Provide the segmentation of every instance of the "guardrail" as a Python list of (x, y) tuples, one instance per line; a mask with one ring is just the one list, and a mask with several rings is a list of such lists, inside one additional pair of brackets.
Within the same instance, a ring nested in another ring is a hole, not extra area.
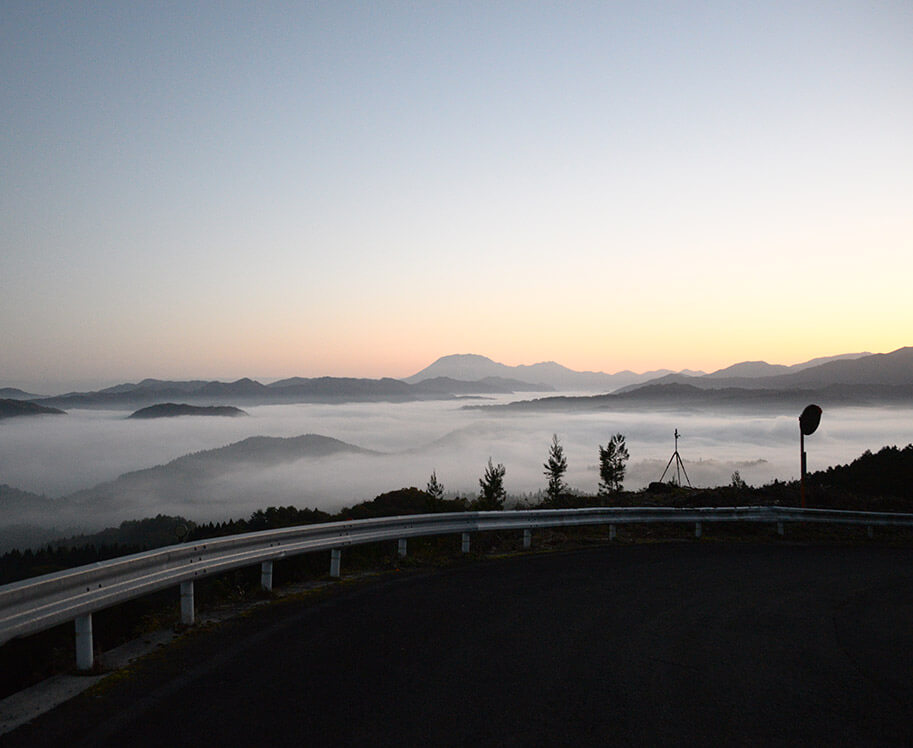
[(904, 514), (762, 506), (756, 507), (692, 508), (642, 507), (626, 508), (606, 507), (546, 510), (446, 513), (403, 516), (327, 523), (242, 534), (170, 546), (58, 572), (0, 586), (0, 645), (13, 638), (29, 635), (70, 620), (75, 622), (77, 667), (83, 671), (93, 667), (92, 613), (167, 587), (180, 585), (181, 621), (188, 625), (194, 622), (193, 580), (260, 563), (262, 587), (268, 590), (272, 587), (272, 561), (309, 552), (331, 550), (330, 576), (340, 577), (341, 549), (350, 545), (398, 540), (398, 554), (407, 555), (407, 538), (445, 534), (461, 534), (463, 553), (469, 552), (471, 532), (522, 530), (524, 548), (530, 547), (532, 530), (539, 528), (601, 524), (610, 524), (610, 539), (615, 537), (615, 524), (694, 523), (696, 536), (701, 537), (703, 523), (727, 522), (774, 523), (782, 536), (785, 522), (801, 522), (867, 525), (870, 536), (875, 526), (913, 526), (913, 514)]

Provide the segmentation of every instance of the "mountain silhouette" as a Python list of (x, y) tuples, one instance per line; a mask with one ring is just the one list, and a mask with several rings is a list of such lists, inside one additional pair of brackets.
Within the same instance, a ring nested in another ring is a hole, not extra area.
[(232, 406), (195, 406), (187, 404), (163, 403), (140, 409), (131, 414), (128, 418), (133, 419), (151, 419), (182, 416), (207, 416), (236, 417), (249, 415), (244, 411)]
[(873, 354), (867, 353), (860, 353), (844, 354), (836, 356), (815, 358), (809, 361), (788, 366), (784, 365), (773, 365), (763, 361), (745, 361), (705, 375), (709, 379), (722, 379), (736, 377), (767, 377), (799, 372), (811, 368), (834, 361), (846, 359), (856, 359)]
[(42, 415), (60, 415), (65, 414), (64, 411), (56, 408), (40, 405), (33, 402), (16, 399), (5, 399), (0, 399), (0, 419), (16, 417), (22, 417)]
[(544, 392), (551, 389), (566, 390), (610, 391), (629, 384), (645, 381), (669, 372), (669, 370), (656, 371), (639, 374), (629, 371), (608, 374), (601, 372), (577, 372), (553, 361), (527, 365), (510, 366), (496, 362), (489, 358), (478, 354), (455, 354), (441, 357), (424, 369), (403, 381), (414, 384), (430, 379), (442, 377), (465, 381), (470, 381), (493, 377), (518, 380), (534, 385), (545, 385)]
[[(905, 347), (886, 354), (871, 354), (830, 357), (823, 363), (810, 362), (791, 367), (788, 372), (765, 376), (727, 376), (726, 371), (764, 371), (769, 365), (762, 362), (748, 362), (700, 377), (671, 374), (644, 383), (650, 385), (686, 384), (702, 389), (720, 389), (724, 388), (785, 390), (796, 389), (810, 389), (841, 385), (866, 387), (902, 387), (913, 385), (913, 348)], [(632, 385), (618, 390), (619, 394), (635, 390), (646, 385)]]
[(0, 399), (25, 400), (34, 400), (43, 396), (26, 392), (18, 388), (12, 387), (2, 387), (0, 390)]

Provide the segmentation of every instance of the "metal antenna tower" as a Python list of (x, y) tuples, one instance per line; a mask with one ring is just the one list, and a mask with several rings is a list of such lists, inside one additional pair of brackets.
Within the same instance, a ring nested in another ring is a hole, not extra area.
[(674, 452), (667, 465), (659, 481), (663, 482), (665, 476), (673, 462), (675, 462), (676, 480), (674, 481), (678, 486), (682, 486), (681, 479), (683, 473), (688, 484), (689, 488), (693, 488), (688, 477), (682, 460), (679, 454), (677, 444), (680, 435), (676, 427), (674, 432), (675, 444)]

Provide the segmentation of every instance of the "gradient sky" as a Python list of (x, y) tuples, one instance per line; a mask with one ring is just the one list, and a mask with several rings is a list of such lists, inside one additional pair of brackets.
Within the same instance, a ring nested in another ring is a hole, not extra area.
[(408, 376), (444, 354), (476, 352), (512, 365), (553, 359), (578, 370), (715, 369), (748, 358), (785, 364), (850, 351), (886, 352), (913, 342), (913, 2), (851, 2), (353, 3), (5, 2), (0, 12), (0, 385), (49, 390), (155, 377)]

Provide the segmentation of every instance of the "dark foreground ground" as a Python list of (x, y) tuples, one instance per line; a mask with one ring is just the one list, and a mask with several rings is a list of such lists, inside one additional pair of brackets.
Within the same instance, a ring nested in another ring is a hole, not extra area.
[(408, 572), (365, 584), (340, 586), (320, 599), (278, 603), (205, 633), (191, 635), (93, 694), (87, 694), (0, 739), (12, 745), (490, 745), (711, 743), (740, 744), (910, 744), (913, 740), (913, 550), (896, 548), (685, 543), (664, 543), (521, 557), (463, 565), (440, 571)]

